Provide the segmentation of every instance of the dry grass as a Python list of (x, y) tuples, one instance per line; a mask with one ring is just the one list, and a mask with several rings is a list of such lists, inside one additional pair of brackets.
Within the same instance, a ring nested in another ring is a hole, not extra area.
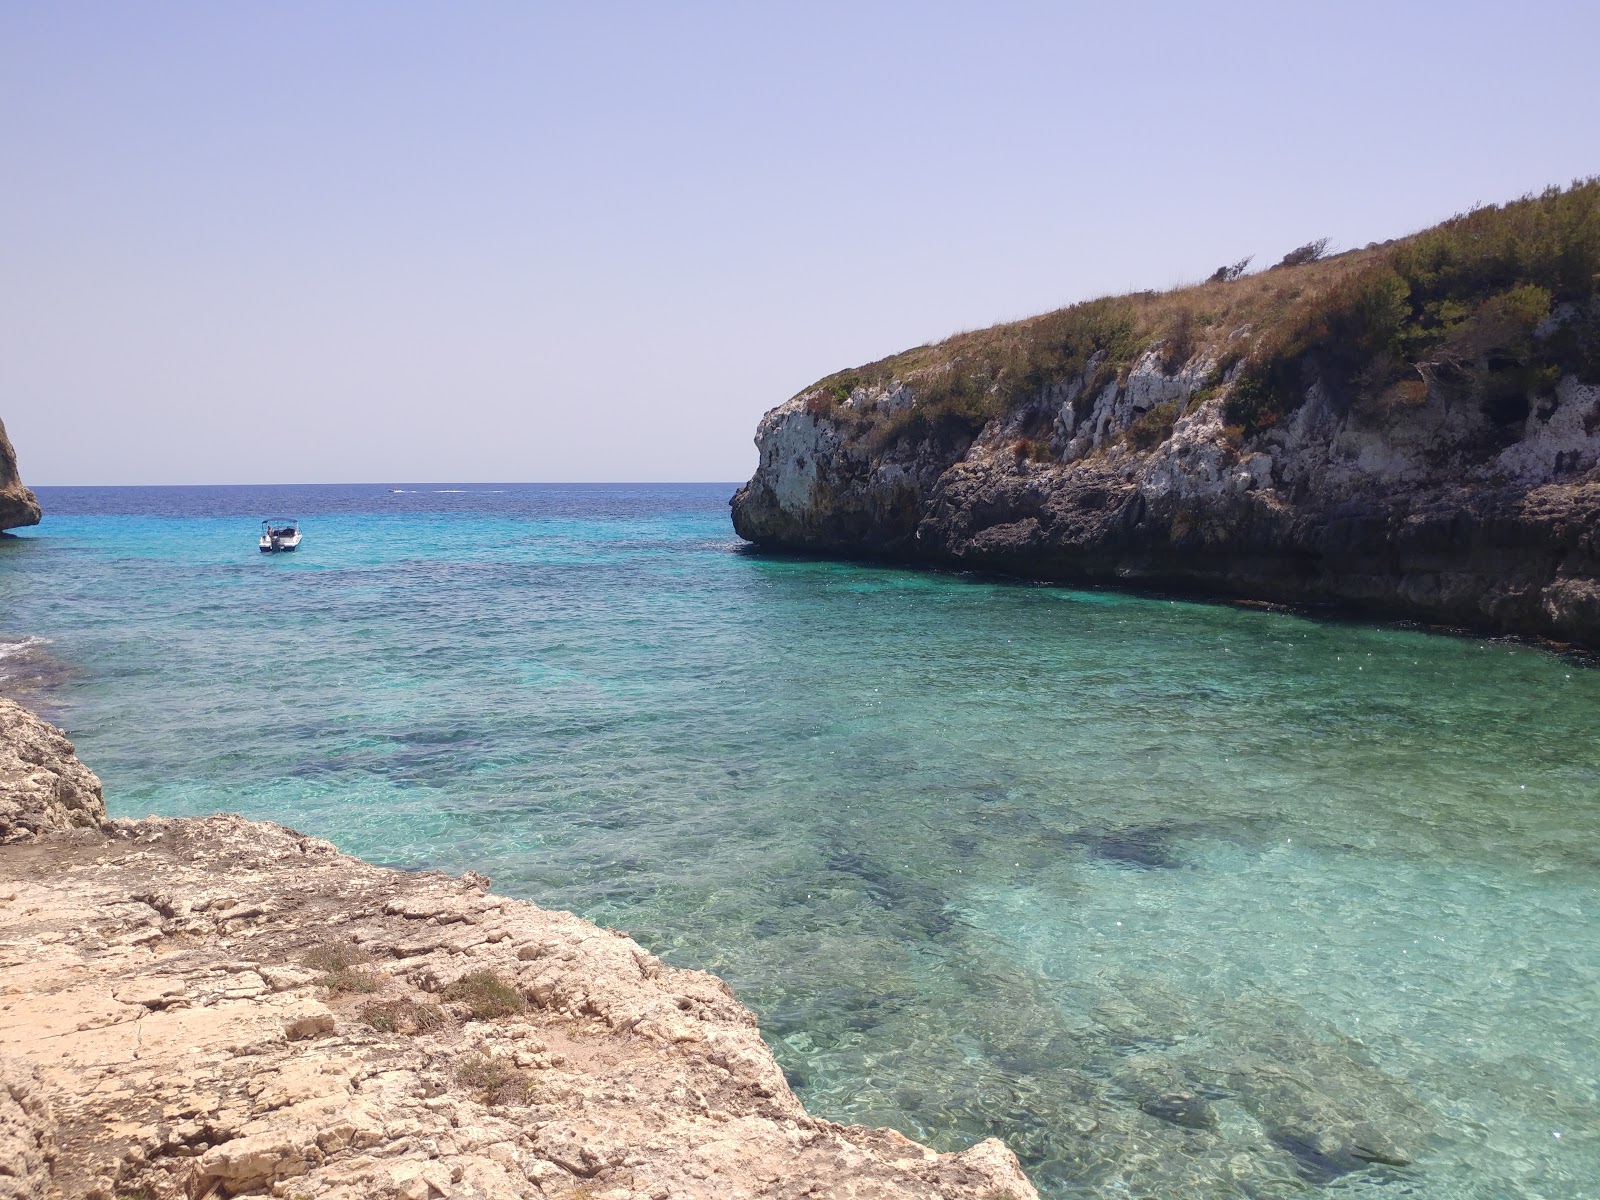
[(536, 1087), (534, 1080), (505, 1059), (479, 1054), (464, 1059), (456, 1068), (455, 1078), (458, 1083), (471, 1090), (478, 1101), (487, 1106), (510, 1104), (525, 1104), (531, 1099)]
[(491, 1019), (513, 1015), (526, 1011), (526, 1000), (517, 987), (489, 970), (480, 970), (464, 976), (447, 986), (442, 993), (445, 1000), (463, 1004), (473, 1019)]
[(1017, 438), (1012, 445), (1012, 452), (1019, 461), (1028, 461), (1043, 462), (1050, 461), (1054, 457), (1048, 437), (1033, 437), (1031, 438)]
[[(1097, 299), (1028, 319), (964, 333), (825, 378), (802, 393), (810, 411), (833, 416), (879, 451), (901, 440), (970, 440), (989, 419), (1012, 410), (1054, 384), (1085, 379), (1082, 403), (1158, 345), (1168, 373), (1202, 354), (1223, 368), (1242, 365), (1230, 398), (1229, 421), (1249, 434), (1270, 426), (1300, 400), (1311, 377), (1350, 400), (1387, 395), (1396, 383), (1418, 379), (1470, 389), (1514, 419), (1523, 400), (1566, 370), (1600, 379), (1600, 179), (1476, 210), (1404, 239), (1305, 262), (1315, 242), (1270, 270), (1173, 289)], [(913, 389), (918, 403), (888, 416), (843, 409), (839, 405), (859, 386), (884, 386), (897, 379)], [(1557, 333), (1535, 345), (1531, 330), (1558, 308), (1570, 314)]]
[(987, 422), (1053, 384), (1088, 375), (1083, 401), (1128, 370), (1146, 352), (1160, 346), (1164, 369), (1172, 372), (1199, 354), (1231, 364), (1245, 355), (1258, 331), (1303, 297), (1322, 293), (1359, 271), (1382, 250), (1355, 251), (1299, 266), (1160, 292), (1147, 292), (1092, 300), (1033, 318), (961, 334), (825, 378), (802, 393), (811, 412), (845, 417), (839, 405), (855, 388), (904, 381), (917, 395), (917, 405), (880, 419), (868, 414), (846, 418), (878, 450), (902, 438), (970, 438)]
[(370, 969), (371, 955), (350, 943), (326, 942), (308, 951), (302, 956), (301, 963), (307, 967), (322, 973), (316, 983), (335, 994), (370, 994), (378, 990), (381, 983)]
[(448, 1023), (449, 1019), (442, 1009), (435, 1005), (418, 1003), (408, 998), (369, 1004), (358, 1013), (361, 1020), (375, 1030), (385, 1033), (397, 1033), (409, 1036), (438, 1029)]

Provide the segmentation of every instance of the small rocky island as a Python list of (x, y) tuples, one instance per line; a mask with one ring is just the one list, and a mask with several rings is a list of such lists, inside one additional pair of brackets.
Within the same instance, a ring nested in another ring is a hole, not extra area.
[(1013, 1153), (993, 1138), (957, 1154), (938, 1154), (890, 1130), (840, 1126), (806, 1114), (759, 1035), (754, 1017), (714, 975), (668, 967), (622, 933), (492, 893), (485, 877), (399, 872), (369, 865), (289, 829), (235, 817), (107, 821), (100, 784), (61, 732), (10, 701), (0, 700), (0, 1199), (186, 1200), (233, 1195), (419, 1200), (429, 1197), (620, 1200), (755, 1197), (873, 1197), (885, 1200), (1035, 1200)]
[(23, 485), (18, 472), (15, 452), (3, 425), (0, 421), (0, 537), (6, 529), (36, 525), (41, 521), (41, 509), (33, 492)]
[(827, 377), (766, 414), (757, 433), (759, 469), (731, 501), (736, 532), (758, 546), (1004, 572), (1047, 580), (1135, 584), (1251, 599), (1360, 608), (1376, 613), (1600, 647), (1600, 180), (1459, 216), (1408, 238), (1333, 256), (1312, 242), (1263, 272), (1232, 263), (1199, 286), (1104, 299), (925, 346)]

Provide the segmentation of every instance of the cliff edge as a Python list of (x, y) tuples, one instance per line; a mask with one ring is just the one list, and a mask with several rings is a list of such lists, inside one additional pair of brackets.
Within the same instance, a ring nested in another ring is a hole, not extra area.
[(15, 451), (7, 436), (3, 422), (0, 422), (0, 530), (38, 524), (41, 518), (41, 509), (33, 492), (22, 484), (17, 468)]
[(987, 569), (1052, 580), (1130, 582), (1243, 598), (1354, 606), (1382, 613), (1600, 647), (1600, 182), (1588, 181), (1497, 207), (1478, 209), (1408, 238), (1330, 257), (1314, 242), (1255, 275), (1234, 263), (1197, 287), (1108, 298), (914, 349), (822, 380), (766, 414), (758, 427), (759, 469), (731, 501), (736, 532), (761, 546)]
[(893, 1200), (1036, 1200), (1012, 1152), (992, 1138), (958, 1154), (938, 1154), (890, 1130), (841, 1126), (806, 1114), (759, 1035), (754, 1017), (714, 975), (668, 967), (621, 933), (489, 892), (487, 879), (378, 869), (283, 827), (229, 816), (106, 822), (99, 787), (62, 734), (7, 700), (0, 703), (0, 888), (0, 1198), (149, 1196), (150, 1200), (246, 1195), (413, 1200), (448, 1197), (662, 1200), (721, 1197), (873, 1196)]

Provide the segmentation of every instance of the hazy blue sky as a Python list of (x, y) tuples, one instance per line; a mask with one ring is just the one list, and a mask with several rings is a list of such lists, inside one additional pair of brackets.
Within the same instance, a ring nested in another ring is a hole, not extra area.
[(760, 414), (824, 373), (951, 333), (1110, 291), (1176, 285), (1250, 253), (1262, 265), (1318, 235), (1346, 247), (1403, 233), (1464, 208), (1600, 171), (1600, 5), (1589, 3), (956, 4), (42, 3), (0, 4), (0, 408), (30, 483), (163, 483), (261, 481), (740, 479), (755, 465), (751, 437)]

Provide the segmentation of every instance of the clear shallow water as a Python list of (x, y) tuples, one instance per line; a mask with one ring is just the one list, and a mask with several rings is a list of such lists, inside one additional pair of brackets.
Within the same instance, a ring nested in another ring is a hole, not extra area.
[[(1600, 1197), (1600, 673), (1526, 648), (1260, 612), (741, 553), (726, 520), (727, 486), (418, 488), (398, 495), (385, 488), (42, 489), (47, 523), (0, 550), (0, 676), (70, 728), (118, 814), (238, 812), (284, 821), (378, 862), (491, 872), (496, 888), (626, 929), (675, 963), (716, 969), (761, 1016), (764, 1032), (811, 1110), (841, 1120), (888, 1124), (947, 1148), (995, 1133), (1016, 1148), (1041, 1188), (1060, 1197), (1250, 1196)], [(303, 518), (308, 537), (295, 556), (258, 555), (256, 522), (280, 511)]]

